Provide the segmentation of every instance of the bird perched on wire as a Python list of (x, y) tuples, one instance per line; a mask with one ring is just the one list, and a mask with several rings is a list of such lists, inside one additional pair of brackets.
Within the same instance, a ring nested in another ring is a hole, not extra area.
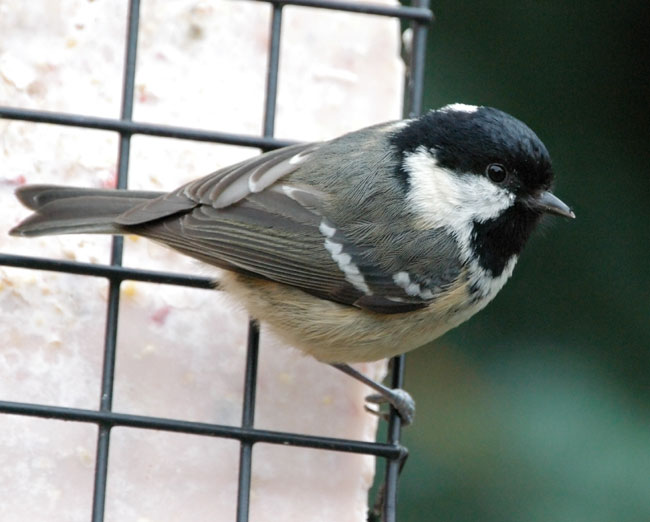
[[(507, 281), (530, 234), (545, 213), (574, 218), (568, 206), (550, 192), (554, 176), (548, 152), (536, 134), (520, 121), (495, 108), (452, 104), (413, 119), (375, 125), (326, 142), (299, 144), (273, 151), (222, 169), (168, 193), (34, 185), (18, 188), (17, 198), (35, 212), (10, 232), (19, 236), (79, 233), (138, 234), (225, 271), (217, 285), (240, 300), (252, 316), (264, 322), (284, 341), (350, 374), (356, 374), (346, 363), (379, 359), (400, 354), (431, 341), (471, 317), (490, 302)], [(406, 392), (373, 384), (409, 423), (415, 406)]]

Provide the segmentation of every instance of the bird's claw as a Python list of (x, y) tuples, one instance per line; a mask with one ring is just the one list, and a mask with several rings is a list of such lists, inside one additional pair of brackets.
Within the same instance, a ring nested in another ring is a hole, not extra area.
[[(402, 420), (403, 427), (409, 425), (413, 422), (415, 415), (415, 402), (409, 393), (402, 389), (397, 388), (390, 390), (390, 394), (383, 394), (379, 393), (368, 395), (366, 401), (373, 404), (381, 405), (387, 403), (394, 407)], [(374, 409), (365, 404), (365, 409), (369, 412), (377, 415), (387, 420), (389, 416), (380, 410)]]

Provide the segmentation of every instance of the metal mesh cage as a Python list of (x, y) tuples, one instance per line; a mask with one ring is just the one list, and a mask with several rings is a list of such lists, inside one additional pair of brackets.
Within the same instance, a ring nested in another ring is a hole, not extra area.
[[(123, 240), (117, 236), (112, 241), (110, 266), (5, 254), (0, 254), (0, 265), (105, 278), (109, 284), (99, 409), (93, 410), (0, 400), (0, 413), (91, 423), (98, 426), (93, 493), (92, 522), (101, 522), (104, 518), (109, 450), (112, 428), (118, 426), (234, 439), (240, 442), (239, 473), (236, 520), (240, 522), (248, 521), (253, 444), (260, 442), (370, 455), (386, 459), (385, 476), (379, 500), (382, 519), (391, 522), (396, 519), (397, 484), (400, 466), (407, 452), (400, 442), (400, 419), (392, 410), (385, 442), (369, 442), (256, 429), (253, 425), (255, 402), (259, 330), (254, 322), (249, 323), (242, 420), (240, 427), (112, 412), (120, 284), (127, 280), (210, 289), (213, 283), (208, 278), (122, 267)], [(263, 133), (261, 137), (138, 122), (132, 120), (135, 90), (134, 85), (139, 23), (140, 1), (130, 0), (122, 88), (121, 118), (117, 119), (0, 106), (0, 118), (113, 131), (119, 133), (117, 188), (127, 188), (130, 139), (136, 134), (254, 147), (268, 150), (287, 145), (286, 141), (273, 138), (278, 79), (283, 8), (288, 5), (310, 7), (395, 18), (411, 26), (412, 38), (407, 66), (405, 116), (414, 116), (420, 114), (423, 86), (425, 42), (427, 26), (433, 18), (427, 0), (414, 0), (413, 6), (389, 6), (347, 1), (313, 0), (258, 0), (272, 5), (271, 32), (267, 62)], [(403, 357), (393, 359), (392, 372), (392, 387), (400, 387), (402, 383)]]

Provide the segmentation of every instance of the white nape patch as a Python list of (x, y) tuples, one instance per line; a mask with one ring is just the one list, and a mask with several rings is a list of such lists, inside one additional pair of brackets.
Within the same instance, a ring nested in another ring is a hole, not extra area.
[(439, 110), (443, 112), (450, 112), (452, 111), (457, 112), (461, 112), (472, 113), (476, 112), (479, 108), (479, 106), (460, 103), (452, 103), (454, 104), (449, 104), (443, 107)]
[(404, 160), (405, 167), (409, 174), (410, 186), (408, 197), (410, 205), (419, 215), (422, 224), (428, 228), (445, 228), (458, 239), (464, 252), (468, 252), (474, 222), (482, 222), (495, 218), (514, 203), (515, 195), (504, 188), (497, 186), (485, 177), (471, 174), (456, 174), (449, 170), (439, 166), (433, 154), (422, 146), (414, 152), (406, 156)]
[(358, 267), (352, 260), (351, 256), (343, 251), (343, 245), (331, 239), (336, 234), (336, 228), (322, 220), (319, 226), (319, 230), (326, 238), (324, 242), (324, 246), (345, 276), (346, 280), (351, 283), (354, 287), (368, 295), (373, 295)]
[(427, 289), (423, 291), (418, 283), (411, 282), (410, 275), (404, 271), (393, 274), (393, 281), (405, 291), (407, 295), (415, 297), (416, 296), (425, 300), (431, 299), (435, 296), (432, 291)]

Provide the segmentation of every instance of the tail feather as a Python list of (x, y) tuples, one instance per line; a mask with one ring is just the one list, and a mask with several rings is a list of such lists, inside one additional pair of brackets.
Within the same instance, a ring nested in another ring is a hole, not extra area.
[(84, 233), (99, 233), (118, 234), (125, 232), (125, 227), (115, 223), (115, 219), (121, 214), (142, 203), (160, 196), (162, 192), (129, 191), (114, 189), (99, 189), (45, 185), (27, 185), (16, 190), (17, 197), (26, 207), (36, 211), (10, 231), (10, 235), (27, 237), (55, 234)]

